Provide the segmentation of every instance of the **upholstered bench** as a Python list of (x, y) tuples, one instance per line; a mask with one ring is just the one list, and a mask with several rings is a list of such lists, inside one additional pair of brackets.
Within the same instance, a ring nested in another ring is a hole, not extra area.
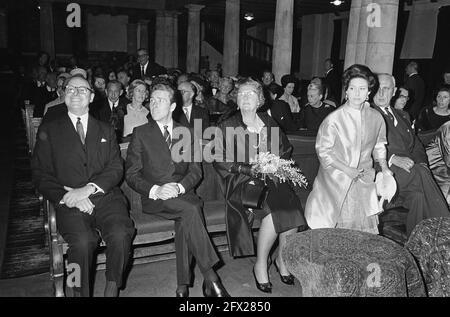
[(428, 296), (435, 297), (450, 297), (450, 218), (439, 217), (441, 218), (432, 218), (424, 220), (417, 225), (411, 234), (405, 246), (405, 248), (411, 252), (419, 264), (426, 285)]
[(363, 296), (367, 297), (390, 296), (425, 296), (425, 288), (418, 268), (411, 254), (395, 242), (380, 236), (354, 230), (329, 228), (310, 230), (288, 236), (286, 246), (282, 251), (282, 255), (288, 269), (300, 282), (303, 296), (319, 296), (329, 297), (333, 296), (354, 297)]

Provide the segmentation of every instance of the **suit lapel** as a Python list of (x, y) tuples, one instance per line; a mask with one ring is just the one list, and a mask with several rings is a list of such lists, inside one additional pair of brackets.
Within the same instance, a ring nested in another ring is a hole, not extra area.
[(88, 122), (88, 126), (85, 143), (85, 147), (88, 154), (88, 158), (93, 156), (94, 153), (98, 150), (97, 147), (98, 147), (100, 143), (99, 139), (101, 135), (100, 134), (100, 127), (98, 121), (90, 115), (89, 114)]

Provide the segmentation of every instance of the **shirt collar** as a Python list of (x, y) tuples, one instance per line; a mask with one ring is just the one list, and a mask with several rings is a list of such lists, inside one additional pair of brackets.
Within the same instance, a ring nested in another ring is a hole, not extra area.
[(408, 76), (411, 77), (414, 75), (418, 74), (418, 72), (415, 72), (411, 74)]
[(173, 120), (171, 119), (169, 123), (165, 124), (163, 124), (157, 121), (156, 122), (163, 135), (164, 135), (164, 126), (167, 125), (168, 129), (170, 135), (172, 136), (173, 126)]
[(110, 109), (112, 109), (112, 108), (115, 104), (115, 109), (118, 105), (119, 100), (118, 100), (115, 102), (114, 103), (110, 100), (108, 99), (110, 98), (107, 98), (109, 105)]
[(85, 115), (80, 116), (73, 114), (70, 112), (68, 112), (69, 117), (76, 131), (76, 124), (78, 120), (78, 116), (80, 118), (83, 125), (84, 130), (85, 134), (87, 133), (88, 121), (89, 113), (83, 114)]

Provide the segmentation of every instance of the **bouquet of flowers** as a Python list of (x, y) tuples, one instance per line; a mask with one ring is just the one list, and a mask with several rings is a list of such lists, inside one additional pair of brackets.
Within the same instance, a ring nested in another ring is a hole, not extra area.
[(295, 162), (293, 160), (289, 160), (283, 159), (276, 155), (268, 152), (261, 152), (256, 158), (256, 159), (252, 164), (252, 170), (254, 173), (262, 175), (263, 178), (268, 177), (276, 183), (279, 181), (281, 182), (290, 181), (296, 186), (307, 188), (308, 182), (305, 176), (304, 176), (299, 168), (294, 166)]

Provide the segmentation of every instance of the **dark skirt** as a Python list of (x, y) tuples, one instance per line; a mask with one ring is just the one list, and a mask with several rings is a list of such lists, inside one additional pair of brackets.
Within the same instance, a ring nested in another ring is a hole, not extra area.
[(289, 183), (275, 183), (269, 179), (266, 182), (269, 189), (268, 192), (267, 197), (263, 204), (262, 209), (255, 211), (255, 217), (261, 219), (270, 214), (271, 214), (275, 230), (278, 234), (294, 228), (299, 228), (299, 231), (306, 230), (308, 226), (305, 218), (304, 217), (304, 212), (300, 201)]

